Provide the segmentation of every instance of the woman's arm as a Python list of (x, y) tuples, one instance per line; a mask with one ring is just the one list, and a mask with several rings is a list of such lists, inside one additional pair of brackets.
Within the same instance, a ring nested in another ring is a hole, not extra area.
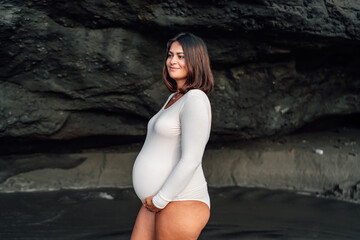
[(211, 125), (211, 110), (209, 102), (206, 95), (202, 92), (196, 92), (201, 90), (188, 91), (189, 96), (186, 100), (180, 113), (181, 133), (181, 159), (169, 176), (160, 191), (156, 194), (152, 200), (155, 207), (162, 209), (180, 193), (188, 185), (196, 170), (201, 164), (204, 151), (209, 138)]

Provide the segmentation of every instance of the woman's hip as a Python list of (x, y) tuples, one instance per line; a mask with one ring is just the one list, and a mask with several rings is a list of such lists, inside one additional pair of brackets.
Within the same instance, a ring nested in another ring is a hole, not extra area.
[[(197, 239), (203, 229), (207, 223), (210, 217), (210, 210), (207, 204), (202, 201), (196, 200), (185, 200), (183, 201), (173, 201), (168, 204), (163, 210), (156, 214), (155, 221), (157, 239)], [(179, 238), (174, 238), (175, 235)]]

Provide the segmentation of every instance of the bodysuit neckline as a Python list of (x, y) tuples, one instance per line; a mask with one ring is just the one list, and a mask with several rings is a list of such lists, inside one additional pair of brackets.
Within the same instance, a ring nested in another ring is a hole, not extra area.
[(168, 110), (170, 108), (182, 99), (186, 94), (185, 94), (178, 99), (177, 100), (177, 101), (172, 104), (166, 108), (166, 107), (171, 100), (171, 99), (175, 94), (176, 93), (172, 93), (169, 98), (167, 102), (165, 104), (163, 108), (163, 110)]

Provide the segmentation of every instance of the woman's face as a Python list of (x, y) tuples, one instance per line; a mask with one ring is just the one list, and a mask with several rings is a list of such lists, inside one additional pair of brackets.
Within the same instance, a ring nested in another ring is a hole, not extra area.
[(187, 78), (188, 72), (186, 65), (184, 53), (183, 48), (178, 41), (174, 41), (171, 45), (166, 62), (167, 69), (170, 77), (176, 81), (179, 89), (185, 83)]

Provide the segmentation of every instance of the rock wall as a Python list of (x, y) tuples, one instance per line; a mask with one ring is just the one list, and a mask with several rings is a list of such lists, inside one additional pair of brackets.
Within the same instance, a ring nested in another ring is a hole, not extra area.
[(166, 41), (180, 31), (189, 31), (203, 37), (208, 46), (216, 83), (215, 91), (210, 94), (213, 110), (213, 139), (246, 139), (288, 133), (322, 116), (333, 115), (343, 115), (360, 112), (360, 60), (360, 3), (356, 1), (329, 0), (325, 1), (213, 1), (207, 2), (199, 1), (100, 1), (90, 0), (78, 2), (43, 0), (18, 1), (14, 0), (0, 0), (0, 42), (2, 47), (0, 51), (0, 138), (27, 137), (46, 139), (69, 139), (86, 136), (108, 135), (127, 136), (144, 136), (147, 120), (160, 108), (169, 94), (161, 82), (161, 73)]
[[(225, 187), (229, 186), (256, 187), (271, 189), (285, 189), (303, 193), (334, 197), (351, 201), (360, 202), (360, 157), (359, 153), (360, 130), (343, 130), (342, 135), (330, 131), (325, 135), (306, 134), (286, 137), (276, 142), (270, 140), (239, 144), (231, 146), (208, 146), (203, 159), (203, 167), (206, 179), (210, 187)], [(6, 157), (0, 157), (0, 192), (44, 191), (66, 189), (103, 188), (113, 187), (117, 188), (132, 187), (131, 173), (134, 161), (141, 145), (128, 149), (106, 149), (69, 154), (42, 154), (10, 155)], [(316, 149), (321, 150), (320, 154), (316, 153)]]
[[(169, 93), (162, 82), (161, 76), (167, 40), (182, 31), (192, 32), (203, 38), (207, 44), (215, 80), (215, 89), (209, 96), (212, 104), (213, 118), (211, 144), (224, 144), (224, 148), (212, 147), (204, 156), (205, 169), (210, 186), (226, 186), (230, 185), (290, 189), (298, 191), (313, 191), (352, 200), (359, 199), (359, 134), (348, 138), (355, 148), (349, 151), (339, 148), (338, 142), (325, 144), (326, 156), (317, 156), (312, 145), (291, 151), (292, 146), (275, 150), (267, 149), (256, 143), (256, 149), (248, 150), (249, 145), (239, 149), (234, 140), (265, 139), (270, 136), (279, 138), (320, 120), (320, 126), (343, 119), (358, 128), (360, 108), (360, 2), (355, 0), (295, 1), (270, 0), (234, 1), (171, 0), (163, 1), (140, 1), (86, 0), (82, 1), (46, 0), (0, 0), (0, 191), (52, 190), (66, 188), (109, 187), (130, 187), (130, 167), (137, 151), (127, 149), (109, 153), (101, 149), (111, 145), (135, 143), (140, 144), (143, 140), (148, 119), (162, 106)], [(96, 148), (95, 153), (83, 152), (88, 147)], [(276, 141), (267, 147), (278, 146)], [(330, 138), (338, 141), (337, 135)]]

